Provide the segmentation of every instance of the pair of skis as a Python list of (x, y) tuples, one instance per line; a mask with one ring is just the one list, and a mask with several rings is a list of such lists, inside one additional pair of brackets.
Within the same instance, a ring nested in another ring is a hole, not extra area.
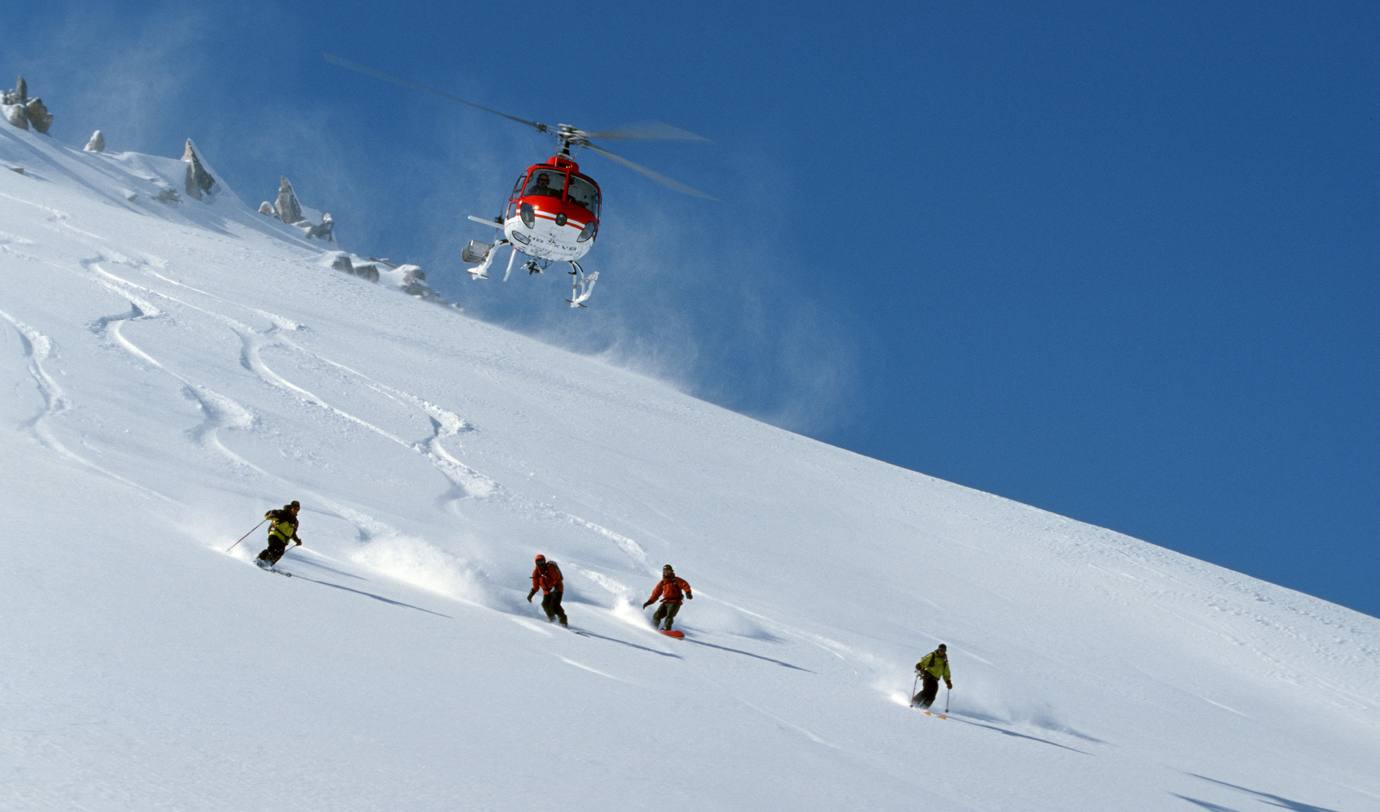
[(255, 564), (262, 570), (287, 577), (292, 577), (291, 573), (284, 571), (278, 570), (273, 564), (269, 564), (262, 559), (256, 559)]
[(936, 716), (940, 719), (948, 719), (949, 707), (950, 690), (946, 688), (945, 692), (946, 704), (943, 712), (931, 711), (929, 706), (918, 707), (916, 700), (916, 694), (915, 690), (918, 685), (919, 679), (918, 673), (912, 687), (910, 706), (912, 708), (920, 707), (920, 709), (925, 716)]

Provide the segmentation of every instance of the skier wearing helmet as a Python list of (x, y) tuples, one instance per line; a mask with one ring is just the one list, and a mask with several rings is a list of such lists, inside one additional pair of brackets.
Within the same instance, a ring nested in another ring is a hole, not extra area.
[(562, 626), (568, 626), (567, 617), (561, 605), (563, 593), (563, 579), (561, 571), (556, 562), (547, 560), (543, 554), (538, 553), (535, 557), (535, 565), (531, 576), (532, 586), (526, 600), (530, 603), (539, 588), (543, 593), (542, 608), (549, 622), (559, 621)]
[(689, 583), (677, 576), (669, 563), (663, 567), (661, 580), (654, 588), (649, 598), (643, 605), (644, 609), (659, 598), (662, 602), (653, 616), (653, 627), (663, 628), (661, 624), (664, 618), (664, 631), (670, 631), (674, 619), (681, 607), (683, 599), (694, 599)]

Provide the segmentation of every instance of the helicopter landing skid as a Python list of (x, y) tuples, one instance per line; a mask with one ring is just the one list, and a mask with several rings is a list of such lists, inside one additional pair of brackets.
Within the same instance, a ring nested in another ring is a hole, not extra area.
[(586, 274), (578, 262), (570, 261), (572, 270), (568, 272), (572, 278), (572, 290), (571, 297), (565, 301), (570, 304), (570, 308), (581, 308), (588, 307), (585, 303), (590, 297), (598, 278), (598, 272)]
[[(473, 280), (490, 280), (489, 272), (499, 247), (512, 245), (507, 239), (500, 239), (491, 244), (484, 244), (472, 240), (461, 253), (462, 262), (479, 262), (465, 269)], [(593, 291), (599, 272), (586, 273), (577, 261), (570, 260), (571, 292), (570, 297), (565, 300), (572, 308), (584, 308)], [(541, 273), (550, 260), (539, 261), (530, 259), (525, 262), (523, 267), (528, 271), (529, 275)], [(510, 276), (518, 253), (515, 247), (511, 250), (503, 279), (506, 283)]]
[(488, 271), (499, 247), (508, 244), (508, 240), (500, 239), (490, 245), (484, 245), (472, 240), (461, 253), (462, 262), (480, 262), (476, 266), (465, 268), (473, 279), (488, 279)]

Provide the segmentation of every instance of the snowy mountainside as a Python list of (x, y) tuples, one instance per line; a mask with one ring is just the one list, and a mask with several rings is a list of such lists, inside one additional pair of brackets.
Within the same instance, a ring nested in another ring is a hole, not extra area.
[[(132, 154), (90, 155), (0, 126), (0, 178), (0, 500), (7, 522), (0, 602), (7, 629), (0, 643), (0, 806), (7, 808), (521, 808), (555, 795), (566, 808), (1047, 809), (1377, 809), (1380, 793), (1380, 620), (1103, 530), (835, 449), (697, 401), (655, 381), (527, 339), (322, 266), (319, 247), (247, 208), (227, 189), (210, 200), (163, 204), (157, 190), (181, 177), (181, 163)], [(300, 498), (304, 545), (286, 554), (281, 578), (250, 566), (265, 531), (224, 552), (270, 508)], [(942, 640), (953, 654), (952, 718), (926, 717), (906, 707), (913, 663)], [(657, 636), (640, 608), (666, 561), (695, 588), (678, 621), (686, 640)], [(540, 550), (563, 566), (572, 632), (550, 626), (526, 597), (533, 554)]]

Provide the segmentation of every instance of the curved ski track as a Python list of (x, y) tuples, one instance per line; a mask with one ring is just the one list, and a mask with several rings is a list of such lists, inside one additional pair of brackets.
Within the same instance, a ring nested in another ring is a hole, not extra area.
[[(446, 441), (458, 442), (457, 436), (474, 428), (457, 413), (417, 395), (382, 382), (346, 364), (304, 347), (287, 334), (307, 329), (295, 321), (275, 313), (247, 305), (192, 286), (145, 266), (141, 270), (160, 281), (231, 307), (247, 310), (269, 321), (274, 326), (261, 334), (238, 320), (178, 299), (172, 299), (226, 323), (242, 340), (241, 365), (269, 383), (391, 442), (420, 454), (450, 482), (450, 488), (437, 499), (454, 511), (460, 501), (470, 498), (489, 498), (510, 504), (536, 519), (573, 524), (612, 542), (639, 568), (651, 573), (645, 550), (633, 539), (601, 524), (543, 502), (523, 498), (485, 474), (465, 464), (446, 447)], [(433, 429), (431, 435), (418, 441), (410, 442), (349, 412), (275, 372), (262, 360), (260, 349), (269, 345), (292, 350), (311, 360), (339, 370), (355, 379), (366, 388), (392, 401), (407, 405), (425, 415)], [(154, 258), (152, 264), (166, 265)]]
[(49, 427), (50, 422), (71, 409), (71, 404), (60, 385), (48, 372), (45, 363), (54, 355), (54, 344), (48, 336), (0, 309), (0, 316), (14, 328), (18, 334), (30, 374), (44, 402), (44, 407), (38, 414), (21, 424), (41, 445), (63, 457), (147, 495), (166, 501), (173, 501), (169, 497), (107, 469), (70, 449), (56, 437)]
[[(79, 261), (85, 276), (130, 303), (128, 312), (98, 317), (89, 326), (93, 333), (118, 347), (142, 365), (173, 377), (202, 414), (202, 422), (186, 432), (192, 442), (228, 460), (234, 469), (299, 487), (236, 454), (221, 440), (224, 430), (252, 430), (260, 421), (250, 408), (228, 396), (171, 369), (124, 333), (127, 323), (160, 319), (175, 322), (173, 312), (185, 308), (224, 325), (238, 336), (240, 365), (266, 384), (424, 458), (449, 484), (436, 503), (454, 512), (465, 499), (490, 499), (506, 504), (535, 520), (575, 525), (612, 544), (639, 570), (652, 573), (646, 551), (636, 540), (605, 525), (542, 501), (524, 497), (463, 462), (447, 444), (459, 445), (459, 435), (474, 429), (458, 413), (403, 389), (384, 383), (348, 365), (309, 349), (290, 337), (307, 327), (277, 313), (247, 305), (185, 283), (166, 274), (168, 262), (151, 254), (135, 260), (113, 249), (105, 237), (73, 226), (66, 212), (20, 200), (43, 211), (52, 230), (77, 235), (99, 244), (96, 257)], [(432, 428), (429, 435), (417, 440), (406, 439), (330, 401), (270, 367), (261, 354), (267, 346), (285, 350), (348, 375), (370, 391), (421, 414)], [(45, 411), (32, 420), (29, 428), (44, 445), (123, 483), (172, 502), (169, 498), (103, 469), (67, 449), (47, 430), (46, 421), (71, 407), (43, 365), (51, 346), (46, 337), (5, 314), (19, 333), (30, 360), (30, 370), (46, 403)], [(313, 499), (354, 526), (360, 542), (395, 533), (396, 529), (368, 514), (314, 492)], [(247, 311), (272, 325), (260, 331), (240, 319), (156, 287), (157, 283), (229, 307)], [(113, 272), (110, 264), (123, 265), (150, 277), (150, 285)], [(604, 583), (625, 598), (632, 591), (603, 575)], [(0, 249), (10, 251), (9, 244), (28, 245), (30, 240), (0, 240)]]

